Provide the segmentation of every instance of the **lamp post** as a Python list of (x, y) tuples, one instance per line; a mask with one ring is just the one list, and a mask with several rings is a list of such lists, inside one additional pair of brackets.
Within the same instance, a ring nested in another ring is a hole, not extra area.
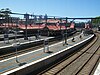
[(18, 59), (17, 58), (17, 52), (18, 54), (17, 50), (18, 46), (20, 46), (19, 40), (18, 42), (17, 39), (17, 31), (18, 19), (15, 19), (16, 27), (15, 32), (14, 30), (15, 37), (13, 45), (14, 49), (15, 47), (16, 55), (16, 62), (19, 63)]
[[(59, 23), (60, 25), (62, 23), (62, 19), (60, 17), (60, 23)], [(61, 26), (61, 25), (60, 26), (60, 32), (62, 27)]]
[(25, 38), (23, 39), (28, 40), (27, 31), (27, 27), (29, 18), (29, 14), (25, 13), (27, 14), (24, 14), (25, 22)]
[[(66, 27), (65, 34), (65, 44), (68, 45), (67, 40), (67, 26), (64, 27)], [(67, 16), (66, 18), (66, 26), (67, 24)]]
[(47, 18), (48, 18), (47, 14), (45, 14), (44, 19), (45, 19), (45, 23), (47, 23)]
[(16, 52), (15, 56), (16, 55), (15, 61), (19, 64), (17, 65), (21, 66), (23, 65), (27, 63), (23, 62), (23, 63), (19, 61), (17, 55), (18, 57), (18, 47), (20, 46), (20, 42), (15, 40), (15, 43), (13, 43), (13, 47), (15, 48)]
[(37, 20), (37, 16), (35, 14), (34, 16), (34, 24), (36, 24)]
[[(8, 23), (8, 16), (5, 17), (5, 30), (4, 39), (4, 43), (8, 44), (9, 42), (9, 38), (8, 31), (9, 31), (7, 27), (6, 26), (7, 24), (6, 23)], [(6, 12), (6, 14), (7, 14), (7, 13)], [(6, 41), (7, 41), (7, 42), (6, 43)]]
[(19, 18), (16, 18), (16, 23), (15, 21), (16, 25), (15, 34), (15, 42), (17, 38), (17, 35), (18, 29), (17, 29), (19, 21)]
[[(42, 15), (40, 15), (39, 18), (39, 24), (38, 35), (40, 36), (40, 24), (42, 20)], [(39, 37), (39, 38), (40, 38), (41, 37)]]
[(20, 45), (19, 41), (17, 41), (15, 40), (13, 44), (14, 49), (15, 47), (16, 55), (16, 62), (19, 63), (20, 63), (17, 58), (18, 53), (17, 49)]
[[(38, 19), (36, 15), (34, 15), (34, 23), (36, 26), (37, 20)], [(37, 40), (39, 36), (38, 32), (39, 34), (39, 30), (38, 29), (36, 33), (35, 34), (36, 40)]]
[[(47, 28), (47, 23), (48, 17), (46, 13), (44, 17), (45, 21), (45, 25)], [(47, 32), (47, 36), (49, 36), (49, 29)]]
[(63, 29), (62, 31), (62, 25), (61, 27), (62, 19), (60, 17), (59, 21), (60, 19), (60, 23), (58, 22), (60, 26), (60, 30), (62, 37), (63, 43), (63, 47), (65, 44), (65, 40), (64, 42), (65, 38), (65, 34)]
[[(73, 34), (72, 42), (75, 42), (75, 39)], [(74, 24), (74, 20), (76, 19), (73, 19), (71, 24)]]
[(65, 45), (65, 41), (63, 40), (65, 40), (64, 35), (65, 37), (64, 31), (61, 31), (63, 43), (63, 47)]

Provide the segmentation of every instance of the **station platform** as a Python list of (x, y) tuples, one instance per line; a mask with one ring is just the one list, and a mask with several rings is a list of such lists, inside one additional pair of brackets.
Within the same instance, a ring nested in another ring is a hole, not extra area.
[(94, 73), (94, 75), (100, 75), (100, 62)]
[[(40, 39), (36, 39), (35, 36), (30, 36), (32, 37), (28, 37), (28, 40), (24, 40), (24, 38), (20, 38), (16, 39), (16, 40), (20, 42), (20, 44), (22, 44), (32, 42), (38, 41), (48, 38), (46, 39), (54, 38), (52, 37), (41, 36)], [(7, 47), (12, 46), (13, 43), (15, 43), (15, 39), (12, 39), (13, 40), (9, 40), (9, 43), (4, 43), (4, 41), (0, 41), (0, 48), (5, 47), (9, 46)]]
[[(32, 37), (28, 37), (28, 40), (24, 40), (24, 38), (19, 38), (15, 40), (16, 39), (9, 40), (9, 43), (5, 43), (4, 41), (0, 41), (0, 53), (1, 55), (7, 53), (14, 52), (15, 50), (14, 51), (15, 47), (14, 49), (13, 44), (17, 43), (15, 42), (18, 41), (20, 45), (20, 49), (23, 49), (29, 47), (33, 45), (33, 46), (37, 44), (41, 44), (41, 40), (42, 41), (45, 39), (50, 39), (55, 37), (52, 37), (40, 36), (39, 40), (38, 38), (37, 40), (35, 36), (30, 36)], [(6, 42), (8, 42), (7, 40)], [(29, 45), (30, 44), (32, 45)]]
[[(14, 39), (15, 39), (15, 34), (8, 34), (9, 40)], [(4, 39), (4, 34), (0, 34), (0, 41), (3, 41)], [(21, 34), (17, 34), (16, 36), (17, 38), (21, 38), (25, 36)]]
[[(55, 44), (49, 45), (49, 49), (50, 53), (46, 52), (46, 49), (44, 53), (44, 47), (30, 52), (20, 55), (7, 59), (1, 60), (0, 63), (0, 75), (6, 75), (18, 70), (19, 69), (24, 68), (32, 64), (34, 64), (41, 61), (42, 60), (49, 57), (55, 55), (53, 54), (57, 54), (57, 53), (62, 51), (63, 50), (67, 48), (72, 47), (76, 44), (80, 43), (80, 42), (85, 40), (91, 37), (92, 36), (94, 35), (83, 36), (85, 35), (81, 34), (82, 38), (83, 39), (79, 38), (80, 35), (73, 37), (75, 38), (74, 42), (72, 42), (72, 38), (68, 39), (67, 40), (68, 45), (65, 45), (63, 46), (64, 41), (59, 42)], [(21, 66), (21, 65), (18, 64), (23, 63), (25, 64)]]

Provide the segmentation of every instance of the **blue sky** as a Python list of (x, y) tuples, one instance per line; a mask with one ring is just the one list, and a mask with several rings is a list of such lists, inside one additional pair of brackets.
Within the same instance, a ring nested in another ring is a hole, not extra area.
[(0, 0), (0, 8), (9, 8), (13, 11), (12, 12), (24, 13), (28, 12), (26, 13), (31, 13), (44, 15), (45, 13), (52, 16), (52, 15), (54, 16), (69, 17), (92, 17), (99, 16), (100, 14), (100, 0)]

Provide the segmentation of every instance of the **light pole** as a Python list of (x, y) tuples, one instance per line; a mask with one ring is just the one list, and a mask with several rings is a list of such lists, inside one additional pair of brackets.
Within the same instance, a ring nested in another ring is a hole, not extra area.
[[(37, 40), (39, 36), (38, 32), (39, 34), (39, 30), (37, 30), (35, 34), (36, 40)], [(37, 22), (37, 17), (38, 16), (34, 15), (34, 22), (35, 26)]]
[(38, 34), (38, 38), (41, 38), (39, 37), (40, 35), (40, 24), (42, 20), (42, 15), (40, 15), (39, 18), (39, 25)]
[[(67, 40), (67, 26), (64, 27), (66, 27), (65, 34), (65, 44), (68, 45)], [(66, 26), (67, 24), (67, 16), (66, 18)]]
[[(59, 24), (63, 23), (62, 22), (62, 19), (60, 17), (60, 23)], [(61, 27), (62, 28), (60, 24), (60, 30), (61, 32), (62, 30)]]
[(19, 21), (18, 17), (17, 19), (16, 17), (16, 23), (15, 21), (16, 25), (15, 36), (15, 42), (17, 39), (17, 35), (18, 29), (17, 29)]
[(15, 56), (16, 54), (16, 62), (19, 63), (20, 63), (17, 58), (18, 53), (17, 50), (17, 49), (20, 45), (19, 41), (17, 41), (15, 40), (13, 44), (14, 49), (15, 47), (16, 52)]
[[(44, 17), (45, 21), (45, 25), (47, 28), (47, 23), (48, 17), (46, 13)], [(47, 32), (47, 36), (49, 36), (49, 29)]]
[(25, 22), (25, 36), (24, 40), (28, 40), (27, 31), (27, 27), (29, 18), (29, 14), (25, 13), (27, 14), (24, 14)]
[(23, 62), (24, 63), (20, 62), (19, 61), (17, 55), (18, 57), (18, 47), (20, 46), (20, 42), (15, 40), (15, 43), (13, 43), (13, 47), (15, 48), (16, 52), (15, 56), (16, 54), (16, 58), (15, 59), (19, 66), (21, 66), (27, 63)]
[[(75, 39), (73, 33), (72, 36), (73, 34), (72, 42), (75, 42)], [(76, 19), (73, 19), (71, 24), (74, 24), (74, 20)]]
[[(8, 24), (6, 24), (8, 21), (8, 17), (6, 15), (5, 20), (5, 26), (4, 31), (5, 29), (4, 39), (4, 43), (8, 44), (9, 42), (8, 29), (6, 25)], [(6, 41), (7, 41), (7, 42), (6, 43)]]
[(60, 19), (60, 23), (58, 22), (60, 26), (61, 37), (63, 41), (63, 47), (65, 44), (65, 40), (64, 42), (65, 38), (65, 34), (63, 29), (62, 31), (62, 25), (61, 27), (62, 19), (60, 17), (59, 21)]
[(47, 18), (48, 18), (47, 14), (45, 14), (44, 19), (45, 19), (45, 23), (47, 23)]
[(19, 63), (18, 59), (17, 58), (17, 52), (18, 54), (17, 50), (18, 46), (20, 46), (19, 40), (18, 42), (17, 39), (17, 31), (18, 19), (15, 19), (16, 27), (15, 32), (14, 30), (15, 36), (13, 47), (15, 47), (16, 53), (16, 62)]
[(16, 47), (16, 62), (19, 63), (20, 63), (17, 58), (18, 53), (17, 50), (18, 46), (20, 46), (20, 43), (19, 42), (17, 43), (15, 49)]

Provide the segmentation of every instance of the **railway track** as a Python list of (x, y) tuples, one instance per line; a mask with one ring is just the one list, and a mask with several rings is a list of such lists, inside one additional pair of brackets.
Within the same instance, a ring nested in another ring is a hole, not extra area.
[[(43, 47), (45, 45), (42, 44), (37, 46), (36, 46), (25, 49), (18, 51), (17, 50), (17, 55), (18, 55), (32, 51)], [(5, 54), (0, 56), (0, 60), (6, 59), (12, 57), (16, 55), (16, 52), (12, 52), (12, 53)], [(62, 40), (58, 41), (60, 40), (57, 40), (49, 42), (49, 45), (56, 43), (61, 41)], [(67, 37), (70, 38), (74, 36), (79, 35), (79, 33), (76, 33), (72, 36)]]
[(74, 53), (67, 57), (55, 64), (50, 67), (39, 73), (37, 74), (40, 75), (89, 75), (93, 74), (94, 68), (97, 64), (100, 57), (100, 43), (99, 45), (100, 41), (100, 34), (98, 33), (96, 33), (97, 38), (96, 36), (95, 39), (90, 43), (86, 46), (84, 47), (86, 48), (83, 48), (77, 52)]

